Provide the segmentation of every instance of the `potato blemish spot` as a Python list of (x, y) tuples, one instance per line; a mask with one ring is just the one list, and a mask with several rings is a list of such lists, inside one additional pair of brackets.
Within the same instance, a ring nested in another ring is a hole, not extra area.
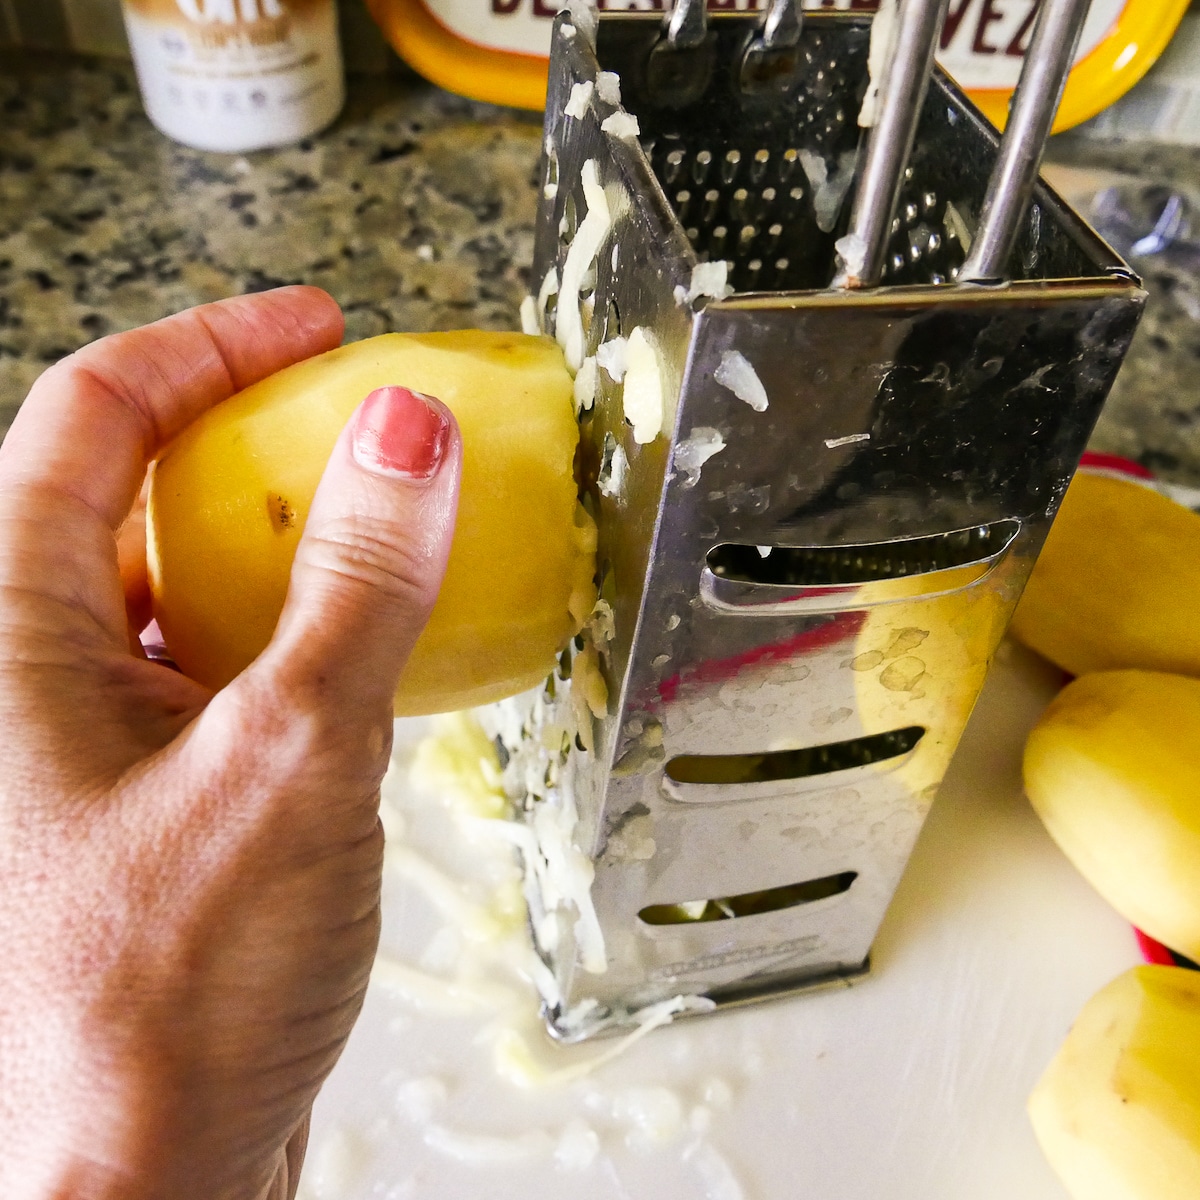
[(274, 493), (268, 493), (266, 501), (267, 511), (273, 527), (277, 533), (282, 533), (294, 526), (296, 521), (295, 511), (291, 504), (281, 495)]

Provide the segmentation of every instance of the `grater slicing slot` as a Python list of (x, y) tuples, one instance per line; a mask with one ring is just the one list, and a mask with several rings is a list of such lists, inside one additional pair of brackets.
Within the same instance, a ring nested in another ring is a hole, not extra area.
[(699, 591), (706, 604), (719, 611), (748, 615), (817, 614), (868, 608), (926, 597), (946, 595), (982, 583), (1004, 558), (1020, 531), (1020, 521), (1007, 519), (949, 533), (868, 544), (793, 547), (723, 543), (708, 552)]
[(718, 791), (728, 785), (772, 782), (812, 777), (876, 764), (907, 754), (919, 743), (926, 730), (918, 725), (823, 745), (753, 754), (729, 755), (690, 755), (678, 756), (667, 761), (665, 774), (673, 783), (709, 788)]
[(639, 911), (638, 918), (647, 925), (656, 926), (690, 924), (748, 917), (814, 903), (839, 895), (849, 890), (858, 875), (856, 871), (848, 870), (827, 876), (740, 895), (695, 901), (684, 901), (673, 904), (648, 906)]

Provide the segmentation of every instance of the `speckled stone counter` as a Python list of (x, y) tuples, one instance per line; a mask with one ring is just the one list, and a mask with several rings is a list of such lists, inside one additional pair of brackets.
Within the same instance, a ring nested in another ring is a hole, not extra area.
[[(1169, 252), (1129, 258), (1150, 292), (1150, 300), (1135, 340), (1093, 436), (1092, 447), (1138, 460), (1164, 479), (1183, 484), (1200, 485), (1200, 254), (1192, 251), (1190, 273)], [(1133, 143), (1101, 143), (1070, 135), (1052, 140), (1047, 157), (1051, 163), (1098, 174), (1117, 173), (1108, 183), (1113, 186), (1165, 185), (1186, 195), (1193, 205), (1191, 238), (1200, 238), (1200, 148)], [(1067, 194), (1086, 216), (1092, 216), (1083, 197)], [(1122, 185), (1116, 176), (1130, 176), (1130, 184)]]
[[(166, 141), (145, 120), (127, 64), (0, 56), (0, 434), (44, 366), (99, 335), (143, 323), (198, 302), (296, 280), (327, 288), (345, 308), (350, 339), (394, 329), (515, 328), (531, 255), (540, 124), (535, 117), (462, 101), (415, 79), (352, 80), (348, 108), (330, 132), (292, 148), (237, 157), (191, 151)], [(1138, 263), (1152, 290), (1151, 307), (1094, 438), (1095, 447), (1132, 456), (1176, 482), (1200, 484), (1200, 284), (1149, 260)], [(1055, 140), (1049, 155), (1056, 162), (1131, 172), (1200, 193), (1200, 152), (1149, 147), (1107, 147), (1076, 138)]]
[(308, 282), (330, 290), (346, 311), (348, 339), (399, 329), (516, 328), (531, 258), (540, 119), (458, 99), (414, 79), (353, 80), (347, 110), (329, 132), (295, 147), (237, 157), (199, 152), (174, 145), (155, 131), (143, 115), (131, 69), (124, 63), (34, 59), (0, 58), (0, 434), (38, 374), (49, 364), (98, 336), (147, 322), (193, 304), (288, 282)]

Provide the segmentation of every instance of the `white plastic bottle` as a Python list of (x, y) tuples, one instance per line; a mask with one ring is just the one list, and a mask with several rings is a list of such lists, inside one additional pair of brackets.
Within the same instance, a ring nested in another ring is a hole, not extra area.
[(161, 131), (177, 141), (199, 149), (238, 152), (285, 144), (316, 132), (334, 120), (344, 103), (344, 78), (334, 0), (123, 0), (124, 17), (147, 116)]

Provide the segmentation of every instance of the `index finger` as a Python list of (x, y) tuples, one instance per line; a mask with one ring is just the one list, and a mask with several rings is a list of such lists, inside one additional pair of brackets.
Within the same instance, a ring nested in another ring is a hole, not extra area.
[(7, 504), (21, 504), (21, 492), (58, 493), (87, 505), (115, 531), (132, 507), (149, 461), (175, 436), (211, 406), (285, 366), (339, 345), (344, 323), (336, 301), (318, 288), (295, 286), (202, 305), (145, 327), (97, 340), (46, 371), (32, 387), (0, 449), (0, 486)]

